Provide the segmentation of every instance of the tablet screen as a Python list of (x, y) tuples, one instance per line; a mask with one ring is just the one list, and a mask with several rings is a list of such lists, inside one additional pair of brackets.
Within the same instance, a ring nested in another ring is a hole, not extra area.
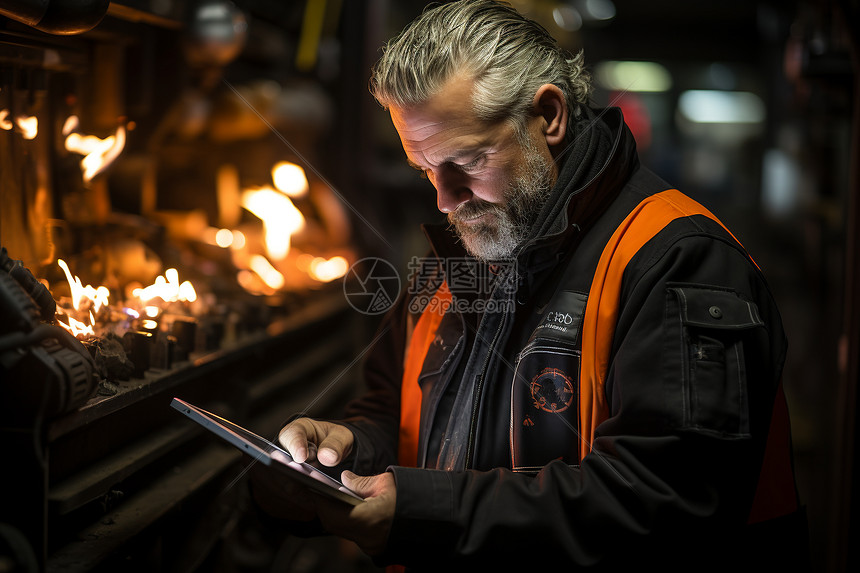
[(173, 398), (171, 406), (265, 465), (284, 470), (287, 476), (320, 493), (354, 505), (361, 503), (363, 499), (334, 478), (306, 463), (295, 462), (289, 452), (270, 441), (232, 422), (186, 402), (178, 398)]

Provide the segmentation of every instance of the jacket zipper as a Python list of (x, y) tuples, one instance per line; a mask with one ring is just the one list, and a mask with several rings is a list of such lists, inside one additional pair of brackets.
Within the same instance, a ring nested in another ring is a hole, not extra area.
[(506, 324), (508, 317), (507, 313), (503, 313), (502, 319), (490, 345), (486, 357), (479, 375), (475, 383), (475, 392), (473, 398), (473, 405), (470, 424), (469, 439), (467, 445), (467, 450), (465, 460), (465, 469), (469, 469), (472, 465), (472, 460), (477, 424), (477, 413), (480, 402), (483, 384), (492, 354), (501, 333)]
[[(426, 425), (427, 430), (427, 434), (426, 438), (421, 446), (421, 459), (418, 467), (422, 468), (426, 468), (429, 445), (429, 435), (435, 421), (438, 411), (439, 401), (450, 383), (452, 377), (457, 368), (457, 365), (462, 358), (464, 346), (462, 339), (459, 339), (456, 344), (449, 358), (452, 362), (445, 370), (444, 375), (444, 381), (440, 378), (440, 383), (444, 382), (435, 402), (430, 410), (430, 419)], [(465, 329), (465, 321), (463, 321), (463, 328)], [(464, 331), (463, 338), (466, 336)]]

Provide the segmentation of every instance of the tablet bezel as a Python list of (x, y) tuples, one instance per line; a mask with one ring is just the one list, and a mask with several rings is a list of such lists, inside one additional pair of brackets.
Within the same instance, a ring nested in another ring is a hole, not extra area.
[(171, 403), (172, 407), (255, 459), (268, 466), (284, 470), (284, 475), (299, 482), (310, 489), (332, 498), (354, 505), (364, 502), (362, 498), (335, 479), (309, 464), (295, 461), (289, 452), (270, 441), (232, 422), (178, 398), (174, 397)]

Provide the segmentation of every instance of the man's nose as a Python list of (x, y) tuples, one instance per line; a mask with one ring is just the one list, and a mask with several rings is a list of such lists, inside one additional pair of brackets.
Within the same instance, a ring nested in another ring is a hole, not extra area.
[(454, 173), (444, 170), (440, 170), (435, 176), (432, 181), (437, 191), (437, 206), (440, 211), (444, 213), (449, 213), (455, 211), (459, 205), (469, 201), (473, 196), (472, 192), (462, 174)]

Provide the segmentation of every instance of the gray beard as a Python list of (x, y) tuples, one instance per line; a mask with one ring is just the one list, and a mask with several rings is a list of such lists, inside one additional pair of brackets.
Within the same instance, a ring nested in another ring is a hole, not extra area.
[[(467, 252), (483, 261), (495, 261), (512, 259), (518, 248), (528, 235), (541, 209), (548, 199), (553, 184), (552, 177), (552, 164), (544, 157), (529, 139), (520, 144), (523, 150), (524, 164), (504, 195), (505, 201), (503, 205), (486, 202), (480, 199), (474, 199), (462, 205), (454, 212), (448, 215), (449, 221), (461, 239)], [(482, 213), (489, 213), (493, 215), (491, 221), (468, 225), (461, 222)]]

